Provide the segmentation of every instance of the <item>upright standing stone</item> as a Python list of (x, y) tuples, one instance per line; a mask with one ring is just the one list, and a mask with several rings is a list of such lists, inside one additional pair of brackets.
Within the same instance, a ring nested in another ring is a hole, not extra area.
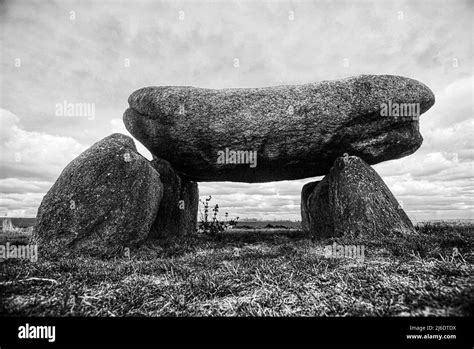
[(186, 180), (182, 180), (181, 189), (181, 197), (182, 203), (185, 207), (180, 208), (180, 212), (179, 229), (180, 234), (189, 234), (195, 232), (197, 225), (197, 220), (199, 200), (199, 196), (198, 183), (193, 181)]
[(195, 231), (197, 222), (197, 215), (199, 199), (198, 186), (196, 182), (181, 178), (166, 160), (155, 157), (150, 164), (160, 173), (160, 177), (164, 187), (164, 192), (156, 218), (151, 230), (150, 237), (155, 238), (190, 234)]
[(301, 223), (303, 231), (309, 231), (310, 229), (310, 216), (308, 210), (308, 205), (307, 201), (309, 197), (318, 183), (320, 183), (320, 181), (314, 181), (316, 182), (311, 182), (304, 185), (302, 189), (301, 198), (301, 202), (300, 206), (302, 219)]
[(318, 237), (331, 237), (340, 236), (350, 233), (367, 236), (381, 236), (396, 231), (404, 233), (415, 231), (410, 220), (389, 189), (377, 173), (361, 159), (355, 156), (345, 156), (337, 159), (330, 171), (321, 181), (307, 184), (302, 190), (302, 210), (303, 228)]
[(163, 187), (158, 174), (148, 161), (137, 152), (134, 142), (130, 137), (115, 133), (96, 143), (68, 164), (52, 187), (44, 197), (38, 211), (37, 220), (33, 235), (44, 252), (64, 255), (74, 251), (94, 255), (121, 255), (122, 248), (141, 244), (148, 236), (152, 224), (155, 220), (163, 193)]

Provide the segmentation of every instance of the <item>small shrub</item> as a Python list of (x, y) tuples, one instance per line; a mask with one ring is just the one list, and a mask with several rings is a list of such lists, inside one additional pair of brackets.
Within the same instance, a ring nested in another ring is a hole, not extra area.
[[(212, 197), (210, 196), (204, 200), (199, 200), (203, 206), (203, 212), (200, 208), (200, 221), (198, 227), (198, 231), (208, 235), (212, 235), (213, 236), (223, 232), (228, 229), (236, 226), (239, 216), (234, 219), (228, 220), (228, 213), (226, 212), (224, 221), (220, 221), (217, 216), (219, 209), (218, 203), (211, 208), (209, 203)], [(212, 217), (210, 217), (210, 210), (212, 213)]]

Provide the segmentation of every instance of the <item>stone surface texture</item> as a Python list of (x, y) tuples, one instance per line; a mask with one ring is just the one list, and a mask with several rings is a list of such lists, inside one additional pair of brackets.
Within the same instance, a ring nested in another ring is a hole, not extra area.
[(196, 229), (199, 198), (198, 185), (197, 183), (180, 177), (173, 169), (167, 161), (155, 157), (151, 164), (160, 174), (160, 178), (163, 184), (164, 191), (156, 219), (151, 229), (150, 238), (156, 238), (185, 235), (193, 233)]
[(374, 237), (397, 233), (410, 233), (414, 231), (412, 223), (389, 189), (377, 173), (361, 159), (355, 156), (345, 156), (337, 159), (330, 171), (321, 181), (306, 184), (302, 191), (302, 225), (305, 230), (318, 237), (337, 237), (349, 234), (356, 236), (365, 236)]
[[(434, 94), (427, 86), (413, 79), (389, 75), (363, 75), (345, 79), (300, 85), (259, 88), (234, 88), (217, 90), (202, 88), (168, 86), (143, 88), (132, 93), (129, 99), (129, 107), (124, 114), (125, 127), (156, 156), (169, 161), (177, 173), (195, 181), (217, 181), (262, 182), (300, 179), (327, 174), (335, 159), (345, 153), (358, 156), (370, 164), (403, 157), (415, 152), (422, 143), (417, 117), (401, 118), (381, 115), (383, 104), (418, 104), (420, 114), (426, 112), (435, 102)], [(234, 151), (257, 151), (257, 166), (253, 168), (247, 164), (217, 163), (218, 152), (227, 149)]]
[(67, 254), (73, 251), (95, 255), (113, 255), (122, 256), (123, 248), (137, 246), (148, 237), (152, 224), (155, 220), (163, 193), (163, 186), (157, 172), (144, 157), (138, 154), (134, 142), (130, 137), (115, 133), (96, 143), (68, 164), (52, 187), (44, 197), (39, 208), (33, 236), (45, 253), (56, 253)]

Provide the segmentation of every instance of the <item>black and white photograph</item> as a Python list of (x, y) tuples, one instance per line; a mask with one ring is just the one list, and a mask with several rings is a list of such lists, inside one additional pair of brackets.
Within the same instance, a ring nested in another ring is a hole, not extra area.
[[(306, 339), (355, 345), (373, 342), (409, 347), (473, 348), (474, 337), (468, 328), (474, 314), (474, 96), (473, 26), (474, 4), (473, 0), (84, 0), (0, 0), (0, 347), (69, 347), (74, 344), (137, 343), (179, 330), (172, 338), (209, 343), (220, 333), (246, 344), (267, 325), (276, 341), (279, 335)], [(207, 328), (205, 338), (192, 335), (199, 325)]]

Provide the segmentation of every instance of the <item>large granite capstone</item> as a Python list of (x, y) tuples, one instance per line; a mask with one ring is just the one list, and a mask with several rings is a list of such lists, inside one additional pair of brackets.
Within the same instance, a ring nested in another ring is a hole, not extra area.
[(179, 174), (193, 181), (221, 181), (262, 182), (299, 179), (327, 174), (337, 157), (347, 153), (359, 157), (369, 164), (373, 164), (406, 156), (416, 151), (422, 143), (419, 127), (418, 116), (428, 110), (434, 103), (435, 99), (431, 90), (422, 83), (405, 77), (386, 75), (363, 75), (340, 80), (326, 81), (301, 85), (258, 88), (238, 88), (216, 90), (203, 88), (168, 86), (143, 88), (134, 92), (129, 98), (130, 107), (124, 114), (125, 127), (156, 156), (168, 161)]

